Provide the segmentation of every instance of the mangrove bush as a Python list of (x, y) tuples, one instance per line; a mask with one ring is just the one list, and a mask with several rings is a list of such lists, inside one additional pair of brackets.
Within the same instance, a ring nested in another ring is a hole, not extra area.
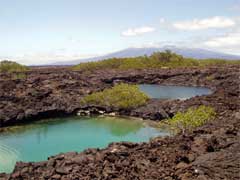
[(174, 118), (168, 119), (169, 124), (177, 130), (183, 132), (183, 133), (187, 130), (192, 130), (195, 128), (203, 125), (208, 121), (214, 118), (216, 114), (214, 109), (211, 107), (202, 105), (196, 108), (190, 108), (185, 112), (179, 112), (173, 117)]
[(81, 104), (96, 105), (111, 107), (122, 109), (129, 109), (137, 107), (146, 104), (146, 103), (149, 98), (149, 97), (142, 92), (137, 85), (122, 84), (118, 84), (111, 88), (103, 90), (104, 91), (93, 93), (91, 94), (86, 96), (82, 99)]

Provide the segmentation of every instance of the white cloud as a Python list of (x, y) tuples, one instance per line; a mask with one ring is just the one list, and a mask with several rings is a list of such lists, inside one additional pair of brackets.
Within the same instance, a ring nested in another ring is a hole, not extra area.
[(3, 59), (15, 61), (22, 64), (27, 65), (33, 65), (50, 64), (55, 62), (64, 61), (69, 61), (77, 59), (82, 59), (94, 57), (98, 56), (97, 54), (87, 55), (89, 54), (84, 55), (78, 54), (64, 53), (46, 52), (43, 52), (39, 53), (33, 53), (21, 54), (13, 56), (8, 56), (0, 57), (0, 60), (4, 60)]
[(196, 19), (189, 21), (185, 21), (177, 22), (173, 23), (173, 27), (176, 29), (181, 30), (187, 30), (191, 31), (196, 30), (202, 30), (212, 28), (225, 28), (234, 26), (236, 23), (233, 19), (225, 17), (216, 16), (214, 17), (203, 19)]
[(173, 42), (174, 41), (160, 41), (162, 42), (156, 41), (157, 42), (152, 41), (154, 42), (147, 42), (140, 44), (136, 43), (138, 44), (133, 44), (129, 47), (136, 48), (156, 48), (169, 47), (182, 46), (183, 44), (182, 40), (181, 42), (177, 41)]
[(141, 35), (147, 33), (154, 32), (155, 30), (155, 28), (146, 26), (142, 27), (136, 28), (130, 28), (125, 31), (122, 32), (122, 36), (136, 36)]
[(225, 35), (217, 37), (212, 38), (205, 42), (204, 44), (210, 47), (224, 47), (235, 46), (239, 46), (239, 51), (240, 49), (240, 32), (236, 32), (232, 33), (226, 34)]

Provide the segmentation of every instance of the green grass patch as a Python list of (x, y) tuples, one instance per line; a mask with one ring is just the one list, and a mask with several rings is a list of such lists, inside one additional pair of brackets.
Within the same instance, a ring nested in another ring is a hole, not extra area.
[(93, 105), (97, 105), (110, 107), (122, 109), (130, 109), (143, 105), (148, 101), (149, 97), (141, 91), (137, 85), (122, 84), (118, 84), (111, 88), (103, 90), (104, 91), (93, 93), (84, 97), (81, 102), (81, 104)]
[(180, 131), (184, 133), (185, 131), (190, 130), (190, 131), (197, 127), (204, 125), (207, 122), (212, 119), (216, 116), (215, 110), (211, 107), (202, 105), (196, 108), (190, 108), (185, 112), (179, 112), (172, 118), (167, 120), (171, 127), (173, 127), (175, 130)]
[(212, 65), (222, 66), (228, 64), (239, 64), (240, 66), (240, 61), (233, 61), (218, 59), (209, 59), (201, 60), (190, 58), (186, 58), (182, 56), (168, 50), (164, 52), (156, 52), (154, 53), (150, 56), (143, 56), (128, 58), (113, 58), (99, 61), (82, 63), (71, 68), (74, 70), (89, 71), (104, 69), (118, 69), (122, 70), (135, 69), (157, 69), (166, 68), (187, 67), (204, 67)]
[(24, 72), (28, 70), (29, 68), (26, 66), (19, 64), (15, 62), (9, 61), (1, 61), (0, 64), (0, 73), (7, 73), (20, 72)]

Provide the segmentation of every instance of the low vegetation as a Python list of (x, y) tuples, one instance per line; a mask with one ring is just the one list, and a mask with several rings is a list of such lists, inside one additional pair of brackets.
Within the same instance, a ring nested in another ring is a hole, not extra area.
[(26, 73), (24, 72), (17, 72), (12, 74), (11, 75), (11, 79), (26, 79), (27, 77)]
[(28, 70), (28, 67), (17, 63), (12, 61), (1, 61), (0, 64), (0, 73), (5, 73), (24, 72)]
[(167, 120), (168, 123), (169, 121), (170, 126), (174, 127), (177, 131), (180, 131), (184, 133), (185, 131), (190, 130), (190, 131), (197, 127), (204, 125), (206, 122), (214, 118), (216, 114), (214, 109), (211, 107), (202, 105), (196, 108), (190, 108), (185, 112), (179, 112), (172, 118)]
[(109, 89), (106, 89), (101, 92), (98, 92), (85, 96), (81, 102), (82, 104), (95, 105), (105, 106), (110, 107), (122, 109), (129, 109), (137, 107), (146, 104), (146, 103), (149, 98), (149, 97), (139, 90), (139, 87), (135, 85), (123, 84), (119, 84)]
[(199, 60), (191, 58), (186, 58), (182, 56), (168, 50), (164, 52), (156, 52), (154, 53), (150, 56), (144, 56), (128, 58), (113, 58), (100, 61), (82, 63), (73, 67), (73, 70), (78, 70), (89, 71), (101, 69), (118, 69), (122, 70), (133, 69), (154, 69), (165, 68), (186, 67), (199, 67), (204, 66), (215, 65), (236, 64), (236, 63), (240, 64), (240, 61), (233, 61), (218, 59), (211, 59)]

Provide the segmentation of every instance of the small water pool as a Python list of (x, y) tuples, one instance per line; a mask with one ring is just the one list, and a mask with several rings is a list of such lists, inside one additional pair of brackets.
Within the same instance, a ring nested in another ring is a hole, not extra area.
[(152, 98), (163, 99), (182, 99), (182, 100), (191, 98), (197, 96), (204, 95), (208, 95), (212, 93), (212, 92), (209, 88), (199, 87), (195, 87), (177, 86), (170, 86), (160, 85), (144, 84), (140, 84), (139, 86), (141, 91), (142, 91), (148, 95)]
[(106, 147), (109, 143), (122, 141), (139, 142), (147, 141), (152, 137), (169, 135), (168, 131), (155, 128), (145, 121), (140, 120), (112, 117), (72, 117), (68, 118), (51, 119), (20, 126), (11, 127), (5, 132), (0, 134), (0, 172), (11, 172), (13, 169), (16, 161), (38, 161), (47, 160), (47, 157), (63, 152), (78, 151), (78, 152), (88, 148), (101, 148)]

